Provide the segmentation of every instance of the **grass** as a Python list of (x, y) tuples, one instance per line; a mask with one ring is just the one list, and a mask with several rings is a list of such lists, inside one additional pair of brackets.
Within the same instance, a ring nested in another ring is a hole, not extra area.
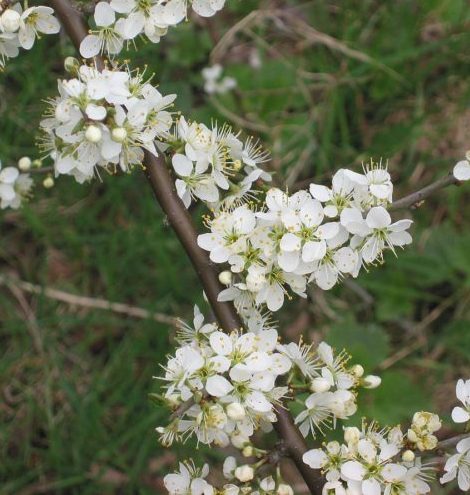
[[(255, 8), (265, 13), (299, 4), (295, 1), (278, 3), (229, 0), (227, 9), (209, 22), (210, 29), (189, 22), (171, 33), (159, 46), (145, 46), (133, 60), (135, 66), (147, 64), (164, 92), (178, 92), (178, 108), (190, 116), (207, 121), (233, 114), (246, 132), (255, 132), (272, 152), (272, 166), (278, 183), (294, 187), (311, 179), (326, 181), (340, 166), (358, 166), (370, 157), (389, 159), (398, 197), (445, 173), (469, 146), (469, 13), (465, 0), (307, 2), (295, 19), (258, 15), (250, 26), (237, 32), (219, 52), (228, 73), (238, 79), (238, 91), (212, 101), (201, 92), (200, 68), (206, 66), (214, 43)], [(159, 388), (153, 377), (172, 346), (172, 332), (168, 326), (62, 303), (0, 287), (0, 389), (2, 394), (0, 438), (0, 494), (141, 494), (162, 492), (161, 476), (174, 465), (175, 456), (159, 448), (153, 429), (168, 413), (152, 404), (146, 395)], [(356, 282), (327, 293), (313, 290), (309, 301), (292, 301), (280, 317), (281, 328), (294, 341), (302, 334), (317, 341), (324, 337), (337, 347), (350, 347), (356, 360), (383, 374), (383, 387), (362, 397), (360, 413), (387, 422), (404, 422), (416, 408), (435, 408), (448, 419), (456, 377), (469, 375), (470, 237), (468, 233), (468, 188), (452, 188), (431, 199), (426, 206), (413, 213), (415, 244), (396, 260), (388, 256), (386, 266), (372, 270)], [(75, 293), (118, 301), (175, 316), (190, 318), (193, 304), (202, 301), (201, 290), (185, 256), (159, 210), (141, 173), (123, 177), (105, 177), (103, 182), (80, 186), (63, 177), (51, 191), (37, 187), (34, 200), (19, 213), (1, 212), (0, 262), (2, 273), (13, 273), (21, 279)], [(5, 165), (26, 154), (36, 156), (33, 145), (44, 99), (54, 95), (63, 57), (74, 52), (66, 42), (48, 38), (7, 66), (0, 78), (0, 156)], [(344, 52), (345, 45), (371, 58), (365, 61)], [(191, 444), (179, 448), (186, 455), (198, 456)], [(332, 37), (328, 46), (309, 27)], [(250, 67), (249, 60), (261, 59), (262, 69)], [(414, 349), (401, 360), (397, 352), (405, 348)]]

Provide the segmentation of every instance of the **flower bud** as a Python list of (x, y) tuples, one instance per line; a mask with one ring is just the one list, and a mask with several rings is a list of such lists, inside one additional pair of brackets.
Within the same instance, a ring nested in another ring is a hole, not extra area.
[(294, 492), (291, 486), (286, 484), (281, 483), (278, 488), (276, 493), (278, 494), (276, 495), (294, 495)]
[(344, 430), (344, 438), (345, 442), (350, 443), (357, 443), (360, 439), (361, 434), (360, 430), (356, 427), (345, 427)]
[(49, 176), (45, 178), (42, 183), (44, 188), (49, 189), (53, 187), (54, 185), (54, 179), (50, 176)]
[(89, 142), (93, 143), (97, 143), (101, 141), (102, 137), (102, 132), (100, 128), (94, 125), (90, 125), (85, 132), (85, 137)]
[(326, 445), (326, 449), (330, 455), (338, 455), (341, 449), (339, 442), (335, 441), (331, 441)]
[(32, 165), (32, 162), (30, 158), (25, 156), (25, 157), (20, 158), (20, 159), (18, 162), (18, 167), (22, 172), (26, 172), (30, 170)]
[(237, 402), (233, 402), (228, 405), (226, 410), (227, 412), (227, 416), (231, 419), (235, 421), (241, 420), (245, 418), (246, 414), (245, 409), (242, 404), (241, 404)]
[(245, 465), (236, 468), (234, 473), (236, 478), (241, 482), (246, 482), (251, 481), (254, 477), (254, 470), (251, 466)]
[(331, 387), (330, 382), (324, 378), (318, 377), (313, 379), (310, 386), (310, 391), (319, 393), (328, 391)]
[(69, 56), (65, 58), (64, 65), (65, 71), (73, 75), (79, 74), (78, 73), (80, 67), (80, 64), (78, 60), (74, 57)]
[(242, 449), (245, 445), (245, 444), (249, 443), (249, 438), (239, 433), (234, 433), (236, 434), (231, 435), (231, 441), (233, 446), (239, 449)]
[(118, 143), (123, 143), (126, 139), (128, 134), (127, 133), (126, 129), (122, 127), (117, 127), (112, 130), (111, 134), (112, 140)]
[(403, 452), (402, 456), (402, 460), (405, 462), (413, 462), (415, 458), (415, 456), (414, 452), (410, 450), (407, 450)]
[(36, 159), (32, 162), (32, 166), (36, 168), (41, 168), (42, 166), (42, 160), (40, 159)]
[(8, 33), (13, 33), (19, 30), (20, 24), (20, 20), (21, 16), (18, 12), (12, 9), (8, 9), (0, 16), (0, 23), (4, 31)]
[(373, 389), (374, 389), (380, 386), (381, 382), (381, 378), (379, 376), (373, 375), (367, 375), (363, 380), (363, 384), (364, 388)]
[(248, 445), (244, 447), (242, 453), (244, 457), (249, 457), (253, 456), (254, 452), (254, 450), (252, 446), (250, 445)]
[(221, 284), (222, 283), (224, 285), (230, 285), (230, 284), (232, 280), (232, 274), (231, 272), (226, 270), (221, 272), (218, 277)]
[(350, 371), (355, 377), (359, 378), (363, 376), (364, 374), (364, 370), (363, 366), (359, 364), (356, 364), (352, 366)]

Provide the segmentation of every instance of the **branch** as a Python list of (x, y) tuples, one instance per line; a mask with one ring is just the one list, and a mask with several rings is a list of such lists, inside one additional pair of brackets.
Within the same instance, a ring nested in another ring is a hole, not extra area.
[(441, 178), (420, 190), (393, 202), (388, 208), (389, 210), (393, 210), (416, 207), (420, 206), (420, 203), (428, 197), (438, 191), (450, 185), (456, 185), (460, 183), (451, 172), (448, 175)]
[[(241, 321), (233, 305), (227, 302), (219, 302), (217, 299), (222, 287), (218, 279), (218, 271), (210, 260), (208, 255), (197, 244), (197, 233), (190, 216), (175, 190), (173, 181), (162, 156), (156, 157), (144, 149), (145, 153), (144, 163), (146, 175), (156, 197), (181, 243), (186, 251), (200, 279), (209, 302), (219, 323), (224, 330), (229, 331), (242, 327)], [(294, 462), (309, 488), (312, 494), (321, 494), (321, 489), (319, 485), (321, 479), (303, 462), (302, 457), (307, 449), (305, 442), (288, 411), (277, 407), (277, 416), (276, 431), (285, 443)], [(85, 23), (80, 13), (70, 5), (69, 0), (49, 0), (50, 4), (54, 9), (75, 46), (78, 50), (82, 40), (88, 33)], [(99, 58), (96, 62), (98, 68), (103, 67), (103, 61)]]
[(174, 182), (168, 170), (163, 156), (155, 157), (150, 153), (145, 151), (145, 172), (156, 198), (188, 255), (203, 286), (207, 298), (221, 327), (228, 332), (242, 328), (242, 323), (232, 303), (220, 302), (216, 299), (223, 288), (218, 279), (218, 270), (210, 260), (208, 254), (197, 245), (197, 233), (192, 220), (187, 210), (177, 194), (174, 186)]

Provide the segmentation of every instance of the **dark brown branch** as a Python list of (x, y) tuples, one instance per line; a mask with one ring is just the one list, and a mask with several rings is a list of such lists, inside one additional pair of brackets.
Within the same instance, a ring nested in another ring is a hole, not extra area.
[(441, 178), (420, 190), (393, 202), (388, 208), (390, 210), (394, 210), (415, 207), (417, 206), (428, 197), (438, 191), (450, 185), (459, 184), (459, 182), (451, 172), (448, 175)]
[(169, 172), (162, 155), (155, 157), (147, 151), (145, 158), (146, 174), (156, 198), (188, 255), (201, 281), (207, 298), (214, 312), (216, 319), (224, 330), (229, 332), (242, 327), (240, 319), (232, 303), (217, 302), (218, 295), (223, 288), (218, 279), (218, 271), (209, 258), (206, 252), (197, 245), (197, 234), (191, 218), (183, 203), (178, 196), (174, 187), (174, 182)]
[(294, 423), (291, 415), (289, 411), (281, 407), (277, 407), (276, 412), (278, 421), (273, 425), (278, 435), (283, 441), (283, 445), (289, 456), (294, 462), (298, 470), (302, 476), (312, 495), (321, 494), (324, 481), (322, 477), (317, 475), (308, 465), (303, 462), (303, 455), (308, 449), (305, 440), (297, 427)]
[[(240, 318), (232, 304), (219, 302), (217, 298), (219, 293), (222, 288), (218, 279), (218, 272), (215, 266), (211, 263), (207, 254), (197, 244), (197, 234), (191, 218), (184, 205), (176, 193), (173, 180), (167, 168), (164, 158), (160, 154), (158, 158), (146, 151), (144, 162), (146, 175), (157, 199), (191, 260), (200, 279), (209, 302), (221, 327), (228, 331), (241, 327)], [(302, 475), (312, 494), (321, 494), (321, 479), (303, 462), (302, 457), (307, 449), (305, 442), (288, 411), (278, 407), (277, 416), (276, 431), (285, 444), (291, 457)], [(75, 46), (78, 50), (83, 38), (88, 34), (86, 26), (80, 13), (70, 4), (69, 0), (49, 0), (50, 4), (54, 9)], [(98, 67), (104, 66), (100, 58), (97, 62)]]

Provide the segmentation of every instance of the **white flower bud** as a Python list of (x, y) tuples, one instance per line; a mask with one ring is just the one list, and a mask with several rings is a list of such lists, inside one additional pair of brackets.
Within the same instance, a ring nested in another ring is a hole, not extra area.
[(415, 456), (414, 452), (410, 450), (407, 450), (403, 452), (402, 456), (402, 460), (405, 462), (413, 462), (415, 458)]
[(250, 445), (248, 445), (244, 447), (242, 453), (244, 457), (249, 457), (253, 456), (254, 450), (252, 446)]
[(318, 377), (313, 379), (310, 385), (310, 391), (319, 393), (328, 391), (331, 387), (331, 385), (329, 381), (324, 378)]
[(80, 65), (79, 61), (74, 57), (69, 56), (65, 58), (64, 65), (65, 71), (69, 73), (74, 74), (78, 73), (78, 68), (79, 70)]
[(44, 188), (49, 189), (53, 187), (54, 185), (54, 180), (50, 175), (43, 180), (43, 184), (42, 182)]
[(344, 430), (344, 438), (345, 442), (350, 443), (357, 443), (360, 439), (361, 434), (360, 430), (356, 427), (345, 427)]
[(94, 125), (89, 125), (85, 133), (85, 137), (89, 142), (93, 143), (97, 143), (101, 141), (102, 137), (102, 132), (100, 128)]
[(224, 285), (230, 285), (230, 284), (232, 280), (232, 274), (231, 272), (226, 270), (221, 272), (218, 277), (220, 282)]
[(350, 370), (353, 375), (358, 378), (362, 377), (364, 374), (364, 369), (362, 365), (358, 364), (354, 365), (353, 365)]
[(246, 414), (246, 413), (245, 409), (243, 405), (237, 402), (233, 402), (228, 405), (226, 410), (227, 412), (227, 416), (231, 419), (235, 421), (241, 420), (245, 418)]
[(111, 134), (112, 140), (119, 143), (123, 143), (126, 139), (128, 134), (127, 133), (126, 129), (122, 127), (117, 127), (112, 130)]
[(243, 465), (236, 468), (234, 473), (236, 478), (241, 482), (246, 482), (251, 481), (254, 477), (254, 470), (251, 466), (247, 465)]
[(276, 495), (294, 495), (294, 491), (293, 491), (292, 487), (286, 484), (281, 483), (278, 488), (276, 493), (278, 494)]
[(241, 449), (243, 448), (245, 444), (249, 443), (249, 438), (239, 433), (235, 433), (230, 438), (232, 443), (235, 448)]
[(374, 389), (380, 386), (381, 382), (382, 381), (380, 377), (375, 375), (369, 375), (364, 378), (363, 382), (363, 386), (366, 388), (370, 389)]
[(329, 454), (332, 455), (338, 455), (341, 449), (339, 442), (335, 441), (330, 441), (326, 446), (326, 448)]
[(7, 9), (0, 17), (0, 24), (5, 32), (9, 33), (13, 33), (19, 30), (20, 25), (20, 21), (21, 15), (16, 11), (11, 9)]
[(22, 157), (18, 162), (18, 167), (21, 171), (26, 172), (30, 170), (32, 165), (32, 162), (30, 158), (28, 157)]

